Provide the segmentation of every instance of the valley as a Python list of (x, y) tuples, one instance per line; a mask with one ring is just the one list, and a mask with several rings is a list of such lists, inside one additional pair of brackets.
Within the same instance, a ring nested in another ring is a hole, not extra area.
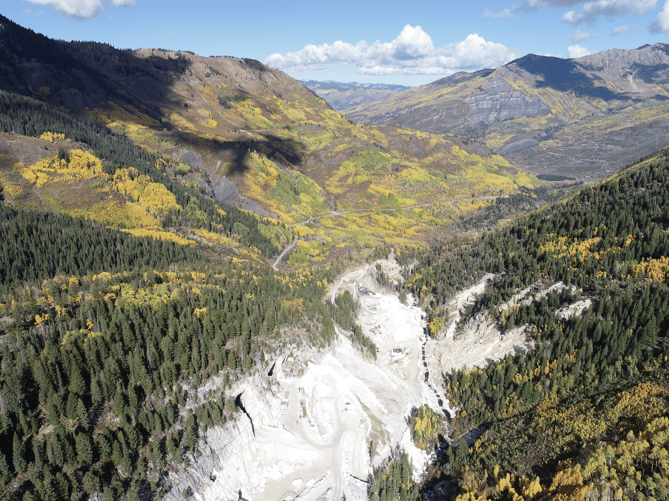
[[(254, 59), (158, 48), (118, 49), (106, 43), (49, 39), (0, 15), (0, 501), (341, 501), (510, 501), (669, 499), (669, 71), (669, 46), (657, 43), (632, 50), (610, 50), (570, 59), (528, 54), (496, 68), (462, 71), (422, 86), (301, 81)], [(356, 45), (357, 54), (377, 50), (409, 62), (408, 39), (419, 35), (428, 52), (433, 43), (421, 27), (406, 26), (397, 42)], [(488, 48), (500, 46), (473, 35), (466, 40)], [(339, 55), (354, 47), (337, 41)]]
[(478, 140), (516, 166), (526, 169), (544, 179), (601, 180), (638, 159), (666, 145), (669, 139), (666, 133), (668, 114), (667, 95), (669, 82), (666, 71), (669, 54), (667, 45), (658, 43), (633, 50), (610, 50), (574, 59), (566, 59), (530, 54), (498, 68), (490, 68), (472, 72), (460, 72), (440, 80), (346, 110), (346, 116), (363, 124), (395, 124), (435, 134), (461, 135)]
[[(289, 226), (302, 237), (285, 261), (288, 266), (321, 265), (353, 248), (397, 244), (422, 245), (460, 234), (459, 219), (489, 206), (495, 198), (546, 185), (489, 150), (456, 138), (434, 135), (394, 126), (366, 127), (346, 119), (296, 80), (257, 61), (228, 57), (204, 57), (186, 52), (149, 49), (126, 51), (84, 43), (70, 44), (40, 39), (40, 43), (73, 66), (55, 66), (42, 59), (37, 68), (17, 52), (23, 73), (15, 75), (6, 88), (25, 98), (25, 104), (7, 103), (1, 133), (19, 132), (12, 142), (21, 142), (27, 128), (13, 121), (33, 106), (34, 115), (59, 114), (58, 118), (27, 125), (36, 138), (51, 133), (56, 147), (70, 152), (77, 140), (92, 141), (90, 134), (84, 139), (62, 124), (64, 115), (105, 126), (105, 142), (115, 141), (115, 134), (156, 157), (154, 165), (166, 165), (166, 171), (148, 174), (153, 182), (163, 175), (202, 196), (254, 213), (273, 227), (274, 246), (283, 248), (296, 237), (282, 230)], [(53, 199), (46, 209), (101, 219), (99, 213), (123, 204), (125, 196), (105, 197), (92, 204), (72, 187), (53, 191), (49, 186), (15, 182), (21, 160), (15, 155), (5, 161), (2, 175), (7, 186), (8, 202), (28, 208), (39, 206), (39, 198)], [(7, 21), (7, 26), (0, 34), (7, 49), (17, 51), (15, 39), (34, 44), (34, 35)], [(57, 112), (36, 107), (30, 89), (41, 81), (58, 81), (70, 88), (56, 87), (39, 106), (59, 107)], [(136, 217), (122, 223), (137, 232), (162, 222), (153, 214), (154, 224)], [(114, 162), (106, 145), (97, 145), (98, 159)], [(74, 70), (90, 73), (90, 78), (72, 81), (68, 70)], [(167, 230), (188, 239), (188, 234), (167, 223)], [(98, 192), (107, 189), (104, 178)], [(114, 90), (102, 82), (115, 82)], [(49, 176), (50, 185), (58, 176)]]

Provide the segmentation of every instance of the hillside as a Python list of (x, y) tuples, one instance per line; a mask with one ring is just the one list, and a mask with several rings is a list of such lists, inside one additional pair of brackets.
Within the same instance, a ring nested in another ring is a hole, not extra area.
[[(345, 499), (396, 500), (530, 500), (667, 499), (669, 490), (669, 149), (657, 150), (602, 182), (583, 185), (546, 184), (492, 151), (495, 141), (418, 131), (395, 125), (362, 126), (340, 115), (301, 83), (256, 61), (153, 49), (119, 50), (104, 44), (54, 41), (0, 18), (0, 501), (252, 499), (256, 501)], [(637, 102), (622, 78), (613, 89), (598, 84), (597, 75), (620, 73), (633, 55), (609, 53), (585, 63), (525, 58), (512, 67), (536, 88), (511, 79), (516, 98), (533, 118), (492, 119), (486, 131), (511, 127), (522, 142), (521, 126), (581, 115), (583, 128), (598, 105), (608, 128), (626, 111), (644, 127), (663, 121), (664, 46), (640, 48), (633, 78)], [(508, 68), (446, 78), (443, 89), (483, 89)], [(651, 70), (640, 67), (649, 50), (659, 58)], [(557, 135), (575, 132), (571, 121)], [(561, 106), (544, 110), (549, 97)]]
[[(667, 378), (667, 326), (669, 241), (666, 229), (669, 222), (669, 152), (663, 150), (599, 185), (584, 190), (565, 203), (552, 205), (511, 223), (507, 227), (460, 245), (443, 247), (421, 257), (406, 285), (425, 302), (434, 339), (427, 349), (426, 367), (443, 379), (450, 404), (456, 411), (448, 421), (449, 443), (425, 431), (429, 419), (433, 430), (442, 418), (425, 410), (413, 426), (416, 439), (440, 448), (439, 457), (423, 489), (441, 499), (507, 499), (517, 494), (536, 501), (570, 495), (569, 499), (601, 499), (614, 492), (620, 498), (633, 498), (639, 491), (659, 499), (666, 496), (669, 476), (666, 433), (669, 411)], [(525, 338), (526, 346), (496, 362), (490, 360), (502, 338)], [(462, 348), (480, 355), (469, 367), (454, 366), (447, 354)], [(477, 283), (482, 286), (465, 301), (452, 301), (456, 292)]]
[(578, 179), (601, 179), (639, 158), (664, 146), (669, 138), (666, 127), (669, 91), (669, 46), (656, 44), (632, 50), (611, 50), (572, 60), (543, 56), (529, 55), (496, 69), (483, 70), (473, 73), (460, 73), (367, 105), (362, 105), (345, 113), (352, 119), (366, 124), (396, 124), (436, 134), (457, 134), (479, 139), (513, 164), (538, 174), (566, 176)]
[(300, 81), (303, 85), (311, 90), (331, 105), (333, 109), (341, 113), (353, 108), (377, 101), (409, 89), (407, 86), (390, 84), (374, 84), (353, 82), (349, 83), (345, 83), (329, 81)]
[[(287, 259), (293, 265), (316, 263), (350, 245), (374, 245), (381, 242), (426, 242), (457, 232), (458, 217), (490, 204), (495, 196), (517, 192), (521, 185), (532, 189), (539, 181), (478, 144), (414, 131), (399, 127), (364, 127), (345, 119), (297, 81), (258, 62), (228, 57), (205, 57), (183, 52), (169, 52), (158, 49), (118, 50), (103, 44), (53, 41), (3, 19), (0, 44), (7, 55), (1, 64), (3, 89), (40, 100), (72, 116), (104, 124), (107, 129), (183, 165), (168, 174), (178, 183), (199, 184), (202, 194), (270, 218), (292, 229), (300, 239)], [(32, 135), (32, 128), (23, 127), (18, 133)], [(360, 236), (359, 227), (371, 230)]]

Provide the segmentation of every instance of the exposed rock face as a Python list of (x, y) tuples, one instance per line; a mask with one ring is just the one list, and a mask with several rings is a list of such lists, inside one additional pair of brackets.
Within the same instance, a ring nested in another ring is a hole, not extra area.
[[(225, 176), (217, 176), (216, 173), (220, 165), (220, 161), (210, 167), (202, 158), (202, 155), (192, 150), (186, 149), (180, 151), (178, 157), (180, 161), (199, 171), (206, 172), (211, 180), (211, 195), (218, 201), (238, 207), (242, 209), (250, 211), (265, 217), (276, 217), (275, 215), (263, 208), (260, 204), (241, 195), (235, 183)], [(207, 189), (204, 185), (202, 189)]]
[(533, 96), (528, 96), (513, 88), (511, 84), (502, 78), (496, 77), (487, 81), (482, 87), (481, 92), (464, 99), (469, 108), (469, 118), (465, 122), (464, 128), (471, 128), (476, 131), (484, 128), (476, 127), (480, 124), (488, 126), (500, 121), (515, 119), (523, 117), (533, 117), (550, 114), (550, 108), (543, 103), (540, 98)]
[(239, 196), (239, 192), (236, 185), (226, 177), (224, 176), (212, 182), (215, 198), (224, 203), (231, 204), (235, 202)]
[(396, 124), (437, 134), (455, 134), (480, 139), (514, 164), (540, 174), (551, 174), (583, 179), (600, 179), (669, 143), (669, 45), (655, 44), (632, 50), (611, 50), (576, 59), (528, 55), (495, 70), (483, 70), (473, 73), (460, 73), (364, 106), (359, 106), (346, 113), (352, 120), (372, 124)]
[[(212, 427), (207, 431), (206, 440), (200, 442), (200, 457), (188, 468), (170, 474), (171, 491), (163, 498), (167, 501), (179, 501), (190, 498), (189, 493), (205, 494), (207, 499), (238, 500), (240, 490), (245, 498), (252, 498), (260, 493), (265, 482), (262, 477), (269, 474), (265, 471), (259, 471), (253, 468), (256, 464), (254, 456), (256, 452), (254, 425), (248, 416), (252, 416), (255, 427), (277, 428), (278, 424), (273, 414), (269, 412), (270, 406), (276, 398), (261, 378), (252, 378), (234, 390), (242, 394), (241, 400), (248, 414), (240, 412), (236, 423), (230, 425)], [(230, 465), (237, 465), (233, 472)], [(226, 472), (222, 471), (225, 464)]]

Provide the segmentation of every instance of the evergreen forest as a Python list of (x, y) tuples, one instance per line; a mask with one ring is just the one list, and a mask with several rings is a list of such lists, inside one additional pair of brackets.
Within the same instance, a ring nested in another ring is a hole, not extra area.
[[(502, 331), (523, 328), (533, 338), (534, 348), (479, 368), (464, 369), (444, 375), (449, 397), (458, 409), (455, 416), (434, 419), (448, 422), (452, 440), (449, 444), (436, 432), (422, 438), (439, 449), (438, 460), (423, 488), (427, 493), (440, 483), (441, 494), (461, 500), (511, 499), (665, 499), (669, 498), (668, 425), (669, 386), (667, 380), (669, 309), (669, 152), (664, 150), (598, 185), (586, 188), (565, 202), (556, 203), (470, 241), (449, 244), (423, 254), (405, 254), (403, 260), (419, 260), (407, 282), (408, 289), (423, 298), (430, 315), (430, 330), (438, 336), (448, 314), (443, 306), (452, 294), (491, 272), (495, 277), (466, 312), (460, 326), (483, 315), (494, 320)], [(563, 314), (570, 305), (585, 305), (576, 315)], [(474, 430), (479, 439), (466, 441)]]
[[(669, 499), (669, 147), (651, 154), (600, 183), (589, 184), (549, 174), (545, 183), (483, 147), (398, 127), (364, 127), (334, 112), (325, 102), (284, 75), (251, 59), (205, 58), (188, 53), (118, 51), (110, 46), (48, 40), (2, 18), (0, 49), (11, 55), (1, 59), (0, 90), (0, 501), (158, 500), (171, 491), (170, 474), (195, 464), (205, 444), (207, 430), (246, 418), (238, 387), (246, 378), (270, 376), (278, 359), (296, 351), (322, 356), (346, 336), (364, 361), (379, 364), (376, 340), (359, 325), (359, 301), (348, 290), (329, 300), (332, 285), (362, 265), (379, 290), (393, 292), (408, 309), (409, 297), (425, 311), (425, 339), (442, 340), (455, 314), (451, 299), (489, 276), (483, 291), (464, 307), (453, 337), (460, 339), (470, 327), (489, 321), (503, 336), (526, 336), (528, 349), (518, 349), (502, 359), (438, 374), (453, 413), (439, 413), (428, 405), (408, 409), (401, 422), (415, 447), (431, 458), (424, 477), (416, 479), (409, 452), (396, 444), (363, 482), (372, 501), (498, 501)], [(150, 83), (139, 91), (157, 95), (152, 102), (115, 88), (130, 78)], [(36, 93), (20, 68), (35, 64), (47, 75)], [(378, 262), (391, 254), (398, 269), (401, 280), (385, 275)], [(65, 107), (82, 99), (78, 112)]]

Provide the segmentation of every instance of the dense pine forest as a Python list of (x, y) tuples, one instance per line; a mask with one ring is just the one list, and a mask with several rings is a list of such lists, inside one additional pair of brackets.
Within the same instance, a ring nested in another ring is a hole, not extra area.
[[(343, 298), (332, 304), (321, 300), (340, 265), (280, 275), (247, 259), (222, 258), (208, 249), (145, 237), (136, 237), (92, 221), (60, 214), (28, 211), (0, 204), (0, 342), (2, 350), (0, 369), (0, 493), (1, 499), (79, 499), (100, 492), (105, 500), (126, 496), (130, 499), (159, 497), (168, 487), (165, 483), (168, 464), (188, 462), (197, 452), (196, 445), (208, 426), (234, 419), (238, 408), (226, 392), (234, 381), (257, 370), (268, 370), (273, 356), (292, 343), (325, 348), (335, 336), (334, 322), (353, 327), (354, 303)], [(278, 251), (276, 242), (261, 231), (262, 218), (218, 202), (169, 178), (157, 165), (166, 160), (93, 123), (71, 117), (31, 99), (0, 92), (0, 120), (4, 131), (36, 136), (59, 133), (91, 147), (109, 172), (128, 165), (164, 184), (185, 209), (166, 213), (164, 226), (195, 225), (235, 239), (270, 256)], [(215, 380), (219, 391), (201, 397), (196, 390), (206, 380)], [(353, 338), (375, 354), (372, 343), (356, 332)]]
[[(565, 203), (556, 203), (470, 242), (448, 245), (422, 255), (404, 255), (405, 260), (420, 260), (408, 282), (410, 290), (424, 298), (431, 315), (430, 328), (437, 336), (448, 315), (443, 306), (451, 295), (491, 271), (496, 277), (468, 310), (460, 326), (483, 315), (495, 320), (502, 331), (524, 326), (534, 341), (534, 349), (485, 366), (445, 375), (451, 400), (458, 410), (448, 424), (452, 434), (452, 447), (444, 447), (424, 491), (440, 485), (441, 493), (461, 499), (667, 499), (669, 493), (667, 368), (669, 315), (669, 152), (662, 151), (598, 186), (585, 189)], [(468, 444), (464, 438), (471, 429), (483, 435)], [(565, 312), (570, 305), (579, 306), (572, 315)]]
[[(321, 300), (336, 269), (299, 272), (279, 277), (266, 268), (237, 260), (224, 265), (177, 244), (133, 237), (82, 221), (3, 209), (4, 255), (17, 256), (20, 245), (26, 260), (3, 260), (3, 276), (17, 279), (6, 283), (0, 306), (0, 338), (2, 342), (0, 472), (5, 499), (66, 499), (102, 491), (106, 500), (128, 492), (132, 499), (140, 493), (159, 492), (163, 485), (166, 461), (182, 462), (195, 453), (197, 440), (208, 426), (235, 418), (235, 401), (224, 396), (229, 384), (250, 371), (268, 369), (272, 355), (290, 343), (325, 347), (334, 337), (334, 320), (353, 326), (352, 310), (346, 302), (325, 303)], [(195, 391), (202, 381), (213, 377), (220, 379), (220, 392), (200, 399)]]

